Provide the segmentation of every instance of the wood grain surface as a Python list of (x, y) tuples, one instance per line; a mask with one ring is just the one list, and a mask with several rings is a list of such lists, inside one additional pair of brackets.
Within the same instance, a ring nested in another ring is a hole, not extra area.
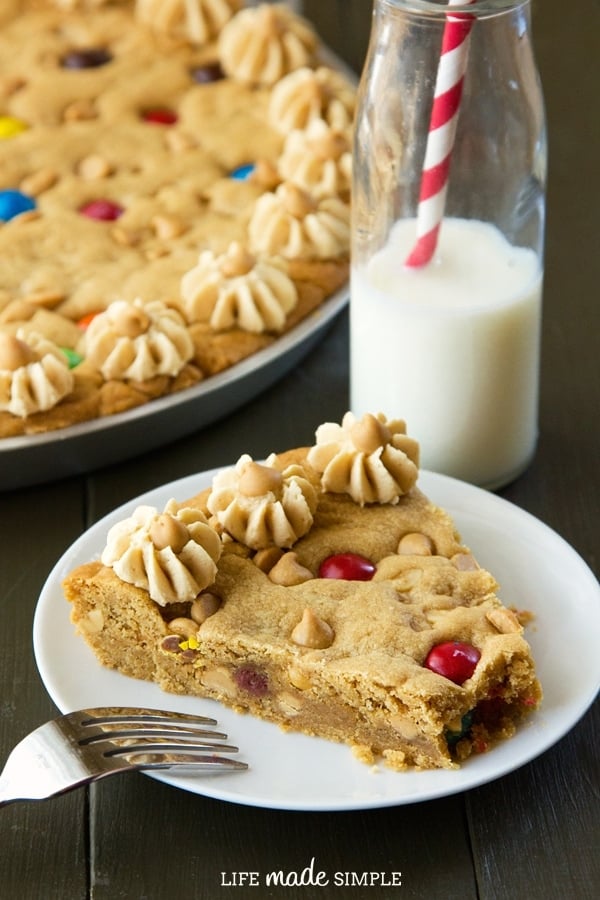
[[(159, 900), (181, 896), (209, 900), (217, 898), (391, 898), (435, 900), (593, 900), (600, 890), (599, 753), (600, 707), (598, 701), (565, 738), (538, 759), (499, 780), (454, 797), (390, 809), (339, 813), (286, 812), (240, 806), (186, 794), (139, 774), (108, 780), (89, 789), (38, 804), (15, 804), (0, 811), (0, 900)], [(540, 0), (533, 5), (535, 39), (547, 103), (550, 150), (540, 443), (529, 471), (500, 494), (557, 530), (598, 573), (600, 375), (599, 371), (598, 110), (600, 7), (597, 0), (568, 5), (562, 0)], [(32, 649), (32, 619), (40, 590), (53, 564), (84, 529), (117, 505), (161, 483), (235, 460), (244, 450), (259, 458), (275, 449), (310, 442), (318, 422), (339, 419), (348, 406), (348, 321), (342, 314), (319, 347), (289, 375), (239, 411), (207, 429), (157, 451), (86, 476), (0, 494), (0, 763), (22, 735), (57, 713), (37, 674)], [(305, 0), (304, 9), (333, 48), (358, 72), (364, 59), (371, 14), (370, 0)], [(235, 872), (301, 871), (313, 860), (330, 873), (402, 872), (402, 886), (339, 886), (259, 887), (225, 884)]]

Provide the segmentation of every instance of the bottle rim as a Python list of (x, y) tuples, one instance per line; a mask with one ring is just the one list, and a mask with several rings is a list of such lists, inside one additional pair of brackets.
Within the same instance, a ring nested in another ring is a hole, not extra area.
[(460, 3), (449, 5), (448, 0), (382, 0), (383, 3), (412, 12), (435, 17), (444, 17), (449, 14), (456, 15), (470, 15), (478, 18), (503, 12), (517, 10), (530, 4), (531, 0), (474, 0), (470, 2), (464, 0)]

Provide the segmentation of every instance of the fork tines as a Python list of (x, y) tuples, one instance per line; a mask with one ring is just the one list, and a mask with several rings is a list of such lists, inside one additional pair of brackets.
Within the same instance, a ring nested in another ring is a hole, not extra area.
[(248, 769), (248, 765), (223, 754), (238, 753), (238, 748), (226, 743), (227, 735), (214, 729), (216, 721), (207, 717), (139, 708), (104, 707), (68, 713), (47, 722), (28, 734), (13, 748), (0, 774), (0, 808), (18, 800), (42, 800), (87, 785), (104, 777), (129, 771), (167, 769), (180, 774), (216, 773)]
[(107, 758), (123, 757), (136, 768), (151, 769), (177, 767), (177, 771), (182, 772), (184, 766), (191, 771), (215, 767), (237, 769), (246, 769), (248, 764), (219, 755), (239, 752), (239, 748), (225, 742), (228, 735), (211, 727), (218, 724), (215, 719), (203, 716), (142, 708), (138, 709), (111, 707), (83, 710), (65, 717), (77, 730), (77, 744), (82, 750), (87, 747), (103, 754)]

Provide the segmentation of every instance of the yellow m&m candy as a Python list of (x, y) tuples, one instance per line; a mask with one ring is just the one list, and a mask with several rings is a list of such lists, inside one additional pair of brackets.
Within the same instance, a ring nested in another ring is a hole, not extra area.
[(26, 123), (16, 118), (9, 116), (0, 116), (0, 139), (8, 139), (28, 129), (28, 127)]

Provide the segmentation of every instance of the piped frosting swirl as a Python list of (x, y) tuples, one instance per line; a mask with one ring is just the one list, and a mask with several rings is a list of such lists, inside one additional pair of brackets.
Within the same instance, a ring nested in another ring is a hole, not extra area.
[(342, 195), (349, 196), (352, 174), (352, 158), (349, 138), (341, 131), (331, 128), (322, 119), (316, 119), (304, 130), (295, 130), (288, 135), (278, 165), (282, 180), (297, 184), (316, 198)]
[(355, 106), (355, 92), (339, 72), (325, 67), (314, 69), (303, 67), (285, 76), (273, 87), (269, 104), (269, 117), (271, 124), (281, 132), (285, 134), (295, 130), (304, 130), (315, 120), (322, 120), (332, 128), (347, 133), (352, 130)]
[(274, 455), (270, 456), (264, 464), (257, 463), (249, 455), (243, 454), (234, 467), (222, 471), (214, 478), (206, 506), (221, 528), (236, 540), (253, 549), (258, 550), (273, 546), (288, 548), (310, 530), (317, 503), (317, 494), (301, 465), (291, 465), (281, 471), (274, 467)]
[(407, 436), (405, 423), (401, 420), (387, 420), (384, 415), (367, 414), (358, 420), (350, 411), (343, 416), (341, 425), (334, 423), (323, 423), (316, 431), (316, 443), (309, 451), (307, 460), (321, 475), (321, 483), (324, 490), (336, 493), (347, 493), (360, 505), (367, 503), (397, 503), (400, 497), (411, 489), (418, 477), (419, 448), (417, 442)]
[(199, 510), (186, 507), (178, 509), (174, 500), (169, 500), (161, 514), (155, 507), (139, 505), (131, 516), (112, 526), (108, 533), (106, 546), (101, 556), (102, 563), (112, 568), (121, 580), (146, 590), (154, 601), (163, 607), (170, 603), (192, 601), (214, 581), (222, 548), (220, 537), (209, 525), (204, 514)]
[(314, 198), (305, 190), (289, 182), (284, 182), (273, 191), (263, 194), (256, 202), (248, 228), (250, 247), (252, 251), (269, 255), (280, 255), (288, 259), (329, 259), (343, 257), (349, 252), (350, 238), (350, 206), (337, 197)]
[(26, 335), (20, 330), (14, 335), (0, 332), (0, 410), (8, 412), (21, 418), (25, 418), (34, 413), (51, 409), (73, 390), (74, 377), (69, 368), (67, 359), (58, 346), (41, 335), (31, 332)]
[(93, 9), (108, 5), (113, 1), (111, 0), (52, 0), (52, 4), (60, 9), (68, 10), (85, 9)]
[(194, 349), (192, 340), (180, 313), (159, 301), (143, 302), (137, 298), (132, 303), (122, 300), (113, 301), (104, 312), (97, 315), (91, 322), (82, 341), (82, 350), (88, 362), (102, 374), (105, 379), (144, 381), (159, 375), (176, 376), (193, 355)]
[(284, 270), (284, 260), (260, 259), (249, 253), (238, 243), (234, 241), (224, 254), (216, 255), (211, 251), (205, 251), (201, 254), (197, 265), (184, 275), (181, 284), (181, 292), (185, 314), (189, 322), (208, 321), (212, 328), (219, 331), (237, 327), (250, 332), (258, 333), (268, 331), (279, 332), (284, 328), (288, 313), (297, 305), (298, 295), (294, 283)]
[(178, 38), (182, 37), (194, 43), (201, 45), (218, 36), (225, 25), (243, 5), (243, 0), (136, 0), (135, 10), (137, 19), (157, 30)]
[(307, 22), (280, 4), (271, 5), (265, 3), (240, 11), (222, 30), (219, 41), (219, 50), (222, 67), (227, 75), (243, 82), (268, 86), (272, 85), (288, 73), (310, 64), (316, 47), (316, 35)]

